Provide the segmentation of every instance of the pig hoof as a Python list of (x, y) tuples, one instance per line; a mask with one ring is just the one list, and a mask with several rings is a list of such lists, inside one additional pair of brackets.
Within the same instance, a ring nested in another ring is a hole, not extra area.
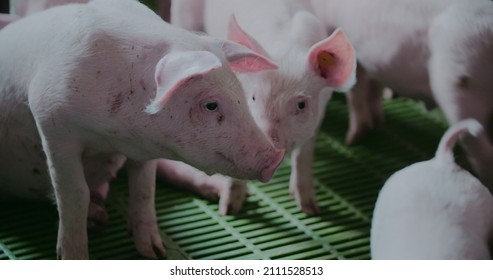
[(139, 254), (149, 259), (157, 259), (166, 258), (167, 254), (164, 245), (159, 238), (159, 241), (155, 240), (151, 240), (150, 243), (145, 244), (137, 245), (136, 246), (137, 250)]
[(308, 215), (318, 215), (321, 213), (320, 209), (316, 200), (311, 200), (301, 206), (301, 209)]
[(86, 247), (82, 246), (80, 245), (82, 244), (66, 244), (65, 246), (60, 244), (60, 241), (58, 241), (56, 249), (57, 255), (57, 260), (88, 260), (89, 258), (89, 253), (87, 249), (87, 245), (86, 243)]
[(89, 206), (89, 209), (87, 225), (88, 229), (93, 230), (101, 230), (105, 228), (107, 226), (108, 222), (108, 215), (104, 207), (104, 205), (100, 205), (96, 203), (92, 202), (91, 202)]
[(146, 224), (140, 224), (140, 225), (129, 230), (129, 234), (133, 237), (136, 248), (139, 253), (143, 256), (149, 259), (153, 259), (164, 258), (167, 256), (167, 253), (158, 231), (157, 224), (153, 227), (149, 227), (143, 226)]
[(160, 238), (161, 237), (152, 237), (152, 236), (147, 240), (135, 241), (137, 250), (141, 255), (149, 259), (151, 259), (166, 258), (167, 254), (165, 247)]
[(346, 135), (346, 139), (345, 141), (347, 145), (352, 145), (356, 143), (363, 138), (363, 137), (366, 133), (366, 130), (358, 129), (354, 130), (352, 129), (348, 131)]
[(309, 184), (304, 186), (311, 186), (309, 187), (299, 189), (295, 184), (290, 183), (290, 191), (291, 195), (295, 200), (299, 208), (304, 212), (309, 215), (317, 215), (321, 213), (318, 204), (315, 193), (315, 188)]
[(374, 112), (372, 116), (368, 117), (365, 121), (360, 121), (355, 124), (351, 122), (348, 132), (347, 132), (345, 141), (347, 145), (351, 145), (356, 143), (362, 139), (367, 133), (376, 128), (380, 126), (384, 123), (384, 118), (383, 109), (378, 111)]
[(234, 215), (238, 213), (242, 207), (246, 198), (248, 193), (247, 190), (246, 181), (232, 180), (231, 184), (222, 188), (220, 192), (219, 211), (221, 215)]
[(369, 122), (362, 124), (358, 125), (355, 127), (351, 126), (349, 130), (346, 135), (346, 139), (345, 141), (347, 145), (351, 145), (356, 143), (362, 139), (369, 131), (373, 130), (376, 126), (377, 125), (375, 121), (369, 121)]
[(217, 202), (219, 199), (220, 201), (220, 195), (218, 194), (215, 186), (207, 184), (204, 184), (197, 188), (197, 190), (200, 196), (207, 200)]

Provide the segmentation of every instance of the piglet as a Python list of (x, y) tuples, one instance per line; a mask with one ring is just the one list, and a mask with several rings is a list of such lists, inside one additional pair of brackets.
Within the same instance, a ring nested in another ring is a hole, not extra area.
[(397, 172), (389, 178), (380, 192), (374, 211), (371, 232), (371, 253), (373, 259), (490, 259), (491, 255), (488, 246), (493, 244), (493, 197), (485, 186), (467, 171), (458, 166), (454, 161), (453, 152), (454, 145), (461, 134), (467, 132), (478, 137), (482, 131), (482, 127), (476, 120), (466, 119), (450, 127), (443, 137), (436, 152), (435, 158), (427, 161), (416, 163)]
[(397, 92), (402, 96), (422, 100), (428, 108), (438, 105), (451, 125), (468, 118), (474, 118), (482, 124), (486, 132), (479, 137), (465, 136), (461, 141), (471, 162), (473, 169), (483, 183), (493, 191), (493, 51), (493, 2), (489, 0), (356, 0), (311, 0), (313, 13), (322, 21), (327, 30), (343, 28), (358, 53), (358, 82), (348, 95), (348, 102), (350, 109), (350, 123), (346, 139), (348, 143), (353, 143), (362, 138), (365, 133), (383, 122), (384, 116), (381, 98), (383, 88), (388, 87)]
[(102, 204), (108, 189), (108, 183), (126, 160), (129, 180), (129, 228), (139, 252), (150, 259), (165, 254), (156, 222), (154, 202), (156, 159), (165, 158), (183, 161), (210, 174), (218, 172), (245, 179), (269, 180), (284, 156), (284, 151), (275, 149), (255, 123), (248, 110), (244, 92), (233, 71), (254, 72), (278, 67), (268, 59), (234, 43), (195, 34), (170, 26), (151, 10), (134, 0), (94, 0), (87, 4), (74, 4), (57, 7), (33, 14), (8, 25), (0, 31), (0, 191), (4, 194), (30, 198), (42, 198), (54, 192), (60, 220), (58, 233), (57, 252), (59, 257), (65, 259), (89, 258), (86, 231), (88, 214), (97, 220), (106, 218), (102, 208), (90, 208)]
[[(279, 69), (251, 74), (237, 74), (246, 92), (250, 111), (258, 125), (277, 147), (285, 149), (291, 156), (292, 171), (289, 184), (290, 190), (300, 208), (308, 214), (316, 214), (320, 212), (316, 198), (312, 167), (317, 132), (325, 114), (325, 109), (334, 89), (344, 90), (354, 85), (356, 61), (352, 46), (342, 30), (335, 30), (331, 35), (327, 34), (320, 21), (314, 16), (306, 11), (302, 2), (274, 0), (269, 1), (255, 0), (216, 0), (200, 1), (181, 0), (173, 2), (171, 19), (172, 23), (190, 29), (202, 29), (211, 35), (237, 42), (273, 60), (279, 65)], [(201, 192), (216, 188), (212, 184), (225, 186), (224, 179), (218, 177), (213, 180), (195, 179), (204, 175), (199, 173), (191, 179), (191, 171), (183, 172), (185, 166), (179, 165), (172, 174), (190, 174), (187, 178), (179, 180)], [(241, 199), (245, 197), (245, 187), (242, 193), (234, 196), (235, 201), (227, 203), (221, 201), (221, 205), (230, 207), (235, 211), (241, 207)], [(239, 184), (229, 185), (240, 191)], [(215, 191), (218, 193), (234, 194), (234, 192)], [(222, 207), (221, 213), (229, 212)], [(159, 169), (158, 174), (167, 173)], [(169, 168), (170, 163), (162, 163)]]

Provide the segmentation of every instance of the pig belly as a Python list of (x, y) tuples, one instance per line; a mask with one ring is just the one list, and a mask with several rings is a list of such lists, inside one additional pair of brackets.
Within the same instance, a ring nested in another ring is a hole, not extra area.
[[(52, 197), (53, 191), (50, 177), (47, 166), (45, 154), (43, 150), (40, 137), (33, 117), (29, 109), (26, 105), (15, 106), (15, 110), (8, 106), (8, 102), (3, 102), (0, 106), (0, 138), (0, 200), (4, 198), (46, 199)], [(114, 153), (91, 153), (91, 151), (86, 151), (82, 158), (86, 180), (89, 188), (96, 191), (102, 186), (115, 178), (118, 171), (124, 163), (126, 159), (123, 155)], [(16, 113), (10, 115), (8, 111)]]
[[(40, 138), (33, 118), (31, 113), (26, 105), (22, 105), (16, 106), (14, 111), (6, 107), (10, 104), (2, 103), (0, 109), (0, 126), (0, 198), (10, 197), (11, 196), (34, 199), (47, 198), (51, 193), (51, 185), (47, 168), (45, 155), (43, 151)], [(8, 114), (8, 112), (14, 113), (16, 114)]]

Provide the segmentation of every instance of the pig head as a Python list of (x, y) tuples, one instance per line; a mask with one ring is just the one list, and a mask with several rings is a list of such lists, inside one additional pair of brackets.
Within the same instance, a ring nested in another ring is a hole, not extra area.
[[(155, 126), (163, 123), (174, 128), (171, 144), (166, 150), (173, 151), (177, 159), (188, 163), (210, 174), (219, 172), (239, 178), (255, 178), (265, 181), (270, 179), (283, 157), (285, 152), (273, 150), (267, 139), (259, 130), (246, 107), (247, 103), (241, 87), (233, 73), (228, 68), (238, 72), (254, 72), (277, 67), (271, 62), (238, 45), (227, 42), (216, 42), (221, 46), (229, 68), (223, 67), (220, 58), (209, 52), (190, 52), (166, 55), (157, 65), (155, 77), (157, 88), (157, 96), (146, 108), (147, 113), (156, 117)], [(159, 148), (162, 136), (151, 137), (153, 143), (145, 146)], [(163, 131), (157, 127), (155, 131)]]
[(292, 173), (290, 181), (290, 189), (298, 204), (306, 212), (312, 214), (319, 212), (316, 200), (312, 172), (315, 137), (319, 126), (325, 114), (325, 109), (334, 89), (344, 90), (354, 85), (356, 61), (352, 46), (342, 30), (337, 30), (329, 37), (319, 21), (312, 15), (302, 9), (303, 5), (298, 5), (294, 2), (276, 1), (174, 1), (172, 8), (172, 22), (187, 28), (202, 28), (209, 34), (236, 42), (271, 59), (279, 65), (279, 69), (250, 74), (237, 74), (245, 90), (250, 110), (256, 122), (276, 147), (285, 149), (291, 153)]
[[(308, 14), (301, 12), (295, 15), (291, 24), (292, 38), (292, 44), (279, 49), (279, 52), (268, 54), (253, 37), (249, 35), (239, 26), (233, 16), (230, 21), (228, 39), (240, 43), (256, 52), (266, 54), (279, 64), (279, 70), (238, 75), (244, 87), (246, 92), (250, 110), (255, 120), (262, 130), (276, 146), (291, 151), (304, 145), (316, 135), (319, 125), (325, 114), (325, 109), (334, 89), (344, 90), (353, 85), (355, 81), (355, 58), (352, 47), (342, 31), (337, 30), (327, 38), (316, 41), (318, 38), (323, 38), (325, 33), (317, 28), (317, 22)], [(301, 41), (315, 41), (313, 45), (295, 43), (296, 40)]]

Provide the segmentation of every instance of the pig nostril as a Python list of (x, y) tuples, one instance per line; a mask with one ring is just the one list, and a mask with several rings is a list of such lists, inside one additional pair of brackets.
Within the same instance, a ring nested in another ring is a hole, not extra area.
[(281, 163), (284, 158), (285, 154), (285, 149), (275, 149), (275, 154), (273, 158), (271, 158), (270, 163), (263, 168), (261, 175), (261, 180), (262, 182), (266, 182), (270, 180)]

